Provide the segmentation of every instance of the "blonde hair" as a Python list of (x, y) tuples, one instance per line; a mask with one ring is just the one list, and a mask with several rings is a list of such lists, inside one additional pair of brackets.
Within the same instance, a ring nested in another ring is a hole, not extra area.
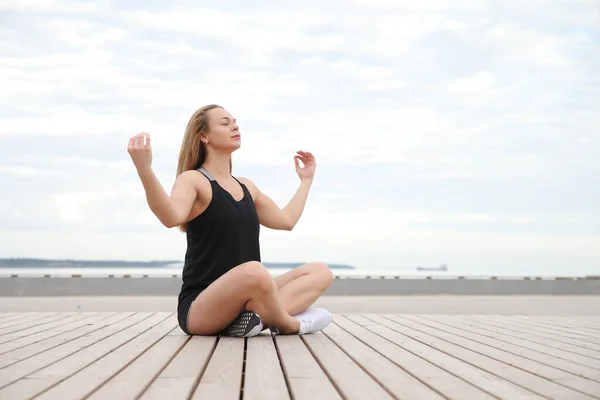
[[(188, 170), (195, 170), (201, 167), (205, 161), (208, 151), (205, 143), (201, 140), (201, 136), (209, 131), (209, 122), (207, 112), (216, 108), (224, 108), (215, 104), (210, 104), (202, 107), (195, 111), (188, 123), (183, 138), (179, 156), (176, 177)], [(179, 231), (186, 232), (186, 223), (179, 225)], [(232, 161), (230, 157), (229, 162), (230, 174), (232, 170)]]

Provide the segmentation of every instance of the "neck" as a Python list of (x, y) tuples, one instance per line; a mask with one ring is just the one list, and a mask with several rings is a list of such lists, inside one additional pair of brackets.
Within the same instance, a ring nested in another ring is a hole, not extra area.
[(231, 153), (219, 153), (215, 151), (209, 151), (203, 164), (204, 168), (210, 172), (215, 178), (227, 178), (231, 176), (230, 169), (230, 161)]

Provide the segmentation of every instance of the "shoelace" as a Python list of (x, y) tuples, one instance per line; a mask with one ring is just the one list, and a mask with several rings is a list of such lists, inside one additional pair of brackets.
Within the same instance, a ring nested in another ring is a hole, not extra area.
[(305, 323), (307, 327), (307, 328), (304, 333), (312, 332), (313, 327), (312, 325), (314, 321), (310, 320), (305, 320), (301, 318), (298, 319), (301, 321), (301, 327), (303, 322), (304, 323)]

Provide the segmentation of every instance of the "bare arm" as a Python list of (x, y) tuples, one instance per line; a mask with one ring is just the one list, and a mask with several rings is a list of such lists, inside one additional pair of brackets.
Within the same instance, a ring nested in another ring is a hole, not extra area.
[(179, 175), (174, 184), (170, 198), (160, 183), (151, 167), (152, 160), (151, 141), (150, 135), (144, 132), (136, 135), (129, 140), (128, 146), (128, 150), (145, 190), (146, 198), (150, 208), (163, 225), (170, 228), (184, 223), (190, 212), (198, 193), (194, 179), (193, 171), (187, 171)]
[(158, 180), (151, 168), (141, 170), (137, 170), (146, 193), (146, 198), (150, 208), (163, 225), (169, 228), (185, 223), (197, 196), (197, 191), (193, 179), (193, 171), (186, 171), (178, 176), (172, 188), (171, 196), (168, 195)]
[[(312, 182), (316, 166), (316, 162), (312, 153), (303, 151), (298, 151), (294, 158), (296, 170), (301, 181), (300, 185), (292, 198), (289, 202), (283, 209), (279, 208), (275, 202), (259, 190), (254, 183), (247, 179), (243, 178), (249, 189), (253, 194), (255, 204), (260, 223), (264, 226), (272, 229), (281, 230), (292, 230), (299, 220), (303, 212)], [(303, 169), (300, 165), (299, 160), (304, 164)]]
[(260, 223), (267, 228), (278, 230), (292, 230), (297, 223), (303, 212), (306, 202), (312, 181), (308, 180), (303, 180), (292, 198), (286, 206), (282, 209), (268, 196), (259, 190), (255, 184), (246, 178), (239, 178), (248, 186), (250, 191), (253, 195), (256, 208)]

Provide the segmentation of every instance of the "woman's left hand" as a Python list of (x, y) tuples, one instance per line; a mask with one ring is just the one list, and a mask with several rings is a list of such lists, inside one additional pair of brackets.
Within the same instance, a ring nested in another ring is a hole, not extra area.
[[(316, 162), (314, 156), (309, 152), (302, 151), (298, 151), (294, 158), (295, 163), (296, 171), (301, 180), (305, 180), (312, 181), (315, 172), (316, 166)], [(304, 167), (300, 167), (299, 161), (301, 161)]]

